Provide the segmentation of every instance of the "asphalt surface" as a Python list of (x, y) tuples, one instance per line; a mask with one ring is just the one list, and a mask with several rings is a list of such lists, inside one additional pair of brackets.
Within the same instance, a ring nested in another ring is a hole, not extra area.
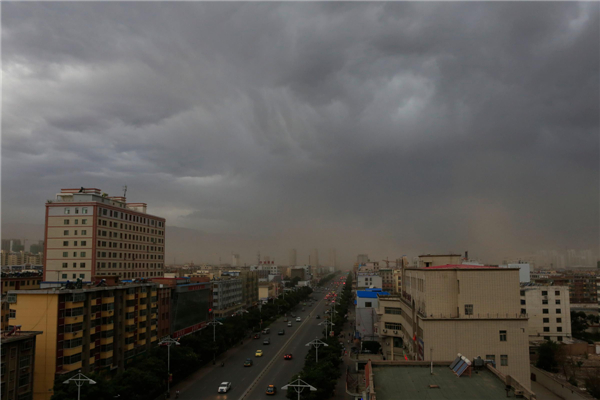
[[(288, 327), (282, 317), (270, 325), (271, 332), (258, 339), (247, 342), (227, 359), (224, 367), (217, 366), (199, 378), (182, 388), (179, 398), (183, 400), (226, 399), (230, 400), (251, 399), (267, 397), (284, 398), (285, 394), (281, 389), (295, 373), (299, 372), (304, 364), (304, 358), (308, 349), (305, 344), (316, 338), (321, 336), (321, 330), (325, 327), (318, 325), (323, 319), (325, 309), (324, 292), (317, 292), (312, 295), (316, 301), (313, 307), (306, 306), (305, 311), (301, 311), (302, 305), (297, 306), (297, 311), (291, 311), (297, 316), (301, 317), (302, 321), (297, 322), (288, 315), (288, 320), (292, 322), (292, 327)], [(217, 393), (220, 382), (232, 381), (232, 388), (227, 394), (221, 394)], [(275, 384), (277, 388), (277, 395), (268, 397), (265, 392), (269, 384)], [(254, 364), (250, 367), (244, 367), (244, 361), (250, 357)], [(292, 352), (293, 360), (284, 360), (283, 355)], [(255, 352), (263, 349), (263, 357), (255, 357)], [(263, 340), (267, 337), (271, 339), (271, 345), (264, 345)], [(285, 335), (278, 335), (279, 329), (285, 329)], [(320, 314), (322, 319), (315, 319), (316, 314)]]

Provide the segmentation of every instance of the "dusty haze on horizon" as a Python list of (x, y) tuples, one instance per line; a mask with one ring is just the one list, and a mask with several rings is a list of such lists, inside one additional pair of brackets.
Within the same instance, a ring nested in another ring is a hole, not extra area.
[(374, 259), (424, 253), (465, 252), (491, 263), (543, 249), (599, 249), (599, 70), (600, 2), (442, 3), (29, 3), (2, 3), (3, 114), (2, 121), (2, 237), (22, 237), (44, 225), (44, 202), (64, 187), (97, 187), (111, 195), (120, 195), (122, 185), (128, 185), (128, 201), (148, 203), (148, 213), (165, 217), (169, 226), (189, 229), (167, 229), (166, 260), (229, 262), (231, 251), (241, 254), (243, 263), (254, 263), (258, 250), (285, 265), (289, 248), (297, 248), (299, 263), (306, 263), (312, 248), (319, 248), (321, 261), (328, 260), (328, 248), (336, 248), (339, 261), (347, 266), (361, 252)]

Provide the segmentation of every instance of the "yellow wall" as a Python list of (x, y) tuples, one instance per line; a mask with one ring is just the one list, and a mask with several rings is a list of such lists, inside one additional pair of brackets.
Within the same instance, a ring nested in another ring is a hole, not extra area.
[(51, 390), (53, 388), (56, 366), (57, 329), (58, 313), (58, 294), (45, 295), (43, 294), (29, 294), (19, 293), (17, 296), (17, 303), (10, 305), (12, 309), (16, 310), (16, 318), (10, 320), (10, 324), (21, 325), (23, 331), (42, 331), (43, 333), (37, 336), (34, 377), (34, 393), (33, 400), (50, 400), (53, 393)]

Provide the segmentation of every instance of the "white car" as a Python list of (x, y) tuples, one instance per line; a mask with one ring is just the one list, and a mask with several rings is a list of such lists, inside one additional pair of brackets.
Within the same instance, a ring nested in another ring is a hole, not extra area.
[(222, 382), (219, 387), (218, 392), (219, 393), (227, 393), (231, 388), (231, 382)]
[(301, 318), (299, 317), (297, 317), (296, 320), (296, 322), (301, 322)]

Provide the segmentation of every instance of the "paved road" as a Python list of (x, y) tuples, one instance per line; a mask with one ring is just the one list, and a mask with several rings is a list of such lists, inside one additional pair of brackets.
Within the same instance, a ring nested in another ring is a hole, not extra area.
[[(215, 367), (200, 378), (188, 384), (181, 388), (180, 400), (238, 399), (247, 391), (271, 360), (275, 360), (273, 365), (265, 375), (267, 380), (272, 376), (278, 388), (286, 384), (291, 376), (302, 368), (305, 354), (308, 348), (303, 345), (318, 336), (323, 327), (316, 324), (324, 319), (317, 320), (308, 315), (318, 313), (323, 317), (325, 309), (324, 292), (312, 294), (317, 301), (312, 308), (307, 306), (304, 312), (300, 311), (303, 306), (298, 306), (298, 310), (293, 313), (302, 318), (301, 322), (292, 321), (292, 327), (287, 327), (287, 323), (280, 319), (271, 324), (271, 334), (261, 335), (260, 339), (247, 342), (242, 346), (225, 361), (225, 367)], [(266, 397), (265, 392), (267, 385), (274, 382), (264, 383), (261, 379), (252, 392), (243, 398), (252, 399)], [(226, 394), (218, 394), (217, 390), (220, 383), (226, 381), (232, 382), (232, 389)], [(284, 352), (290, 352), (294, 355), (294, 359), (290, 361), (283, 360)], [(253, 367), (243, 367), (246, 358), (251, 358), (254, 363)], [(255, 352), (259, 349), (264, 351), (263, 357), (255, 357)], [(271, 345), (262, 345), (265, 337), (270, 337)], [(285, 335), (281, 336), (276, 333), (281, 329), (285, 329)], [(295, 331), (299, 331), (297, 335), (292, 338)], [(276, 397), (281, 397), (283, 393), (278, 393)]]

